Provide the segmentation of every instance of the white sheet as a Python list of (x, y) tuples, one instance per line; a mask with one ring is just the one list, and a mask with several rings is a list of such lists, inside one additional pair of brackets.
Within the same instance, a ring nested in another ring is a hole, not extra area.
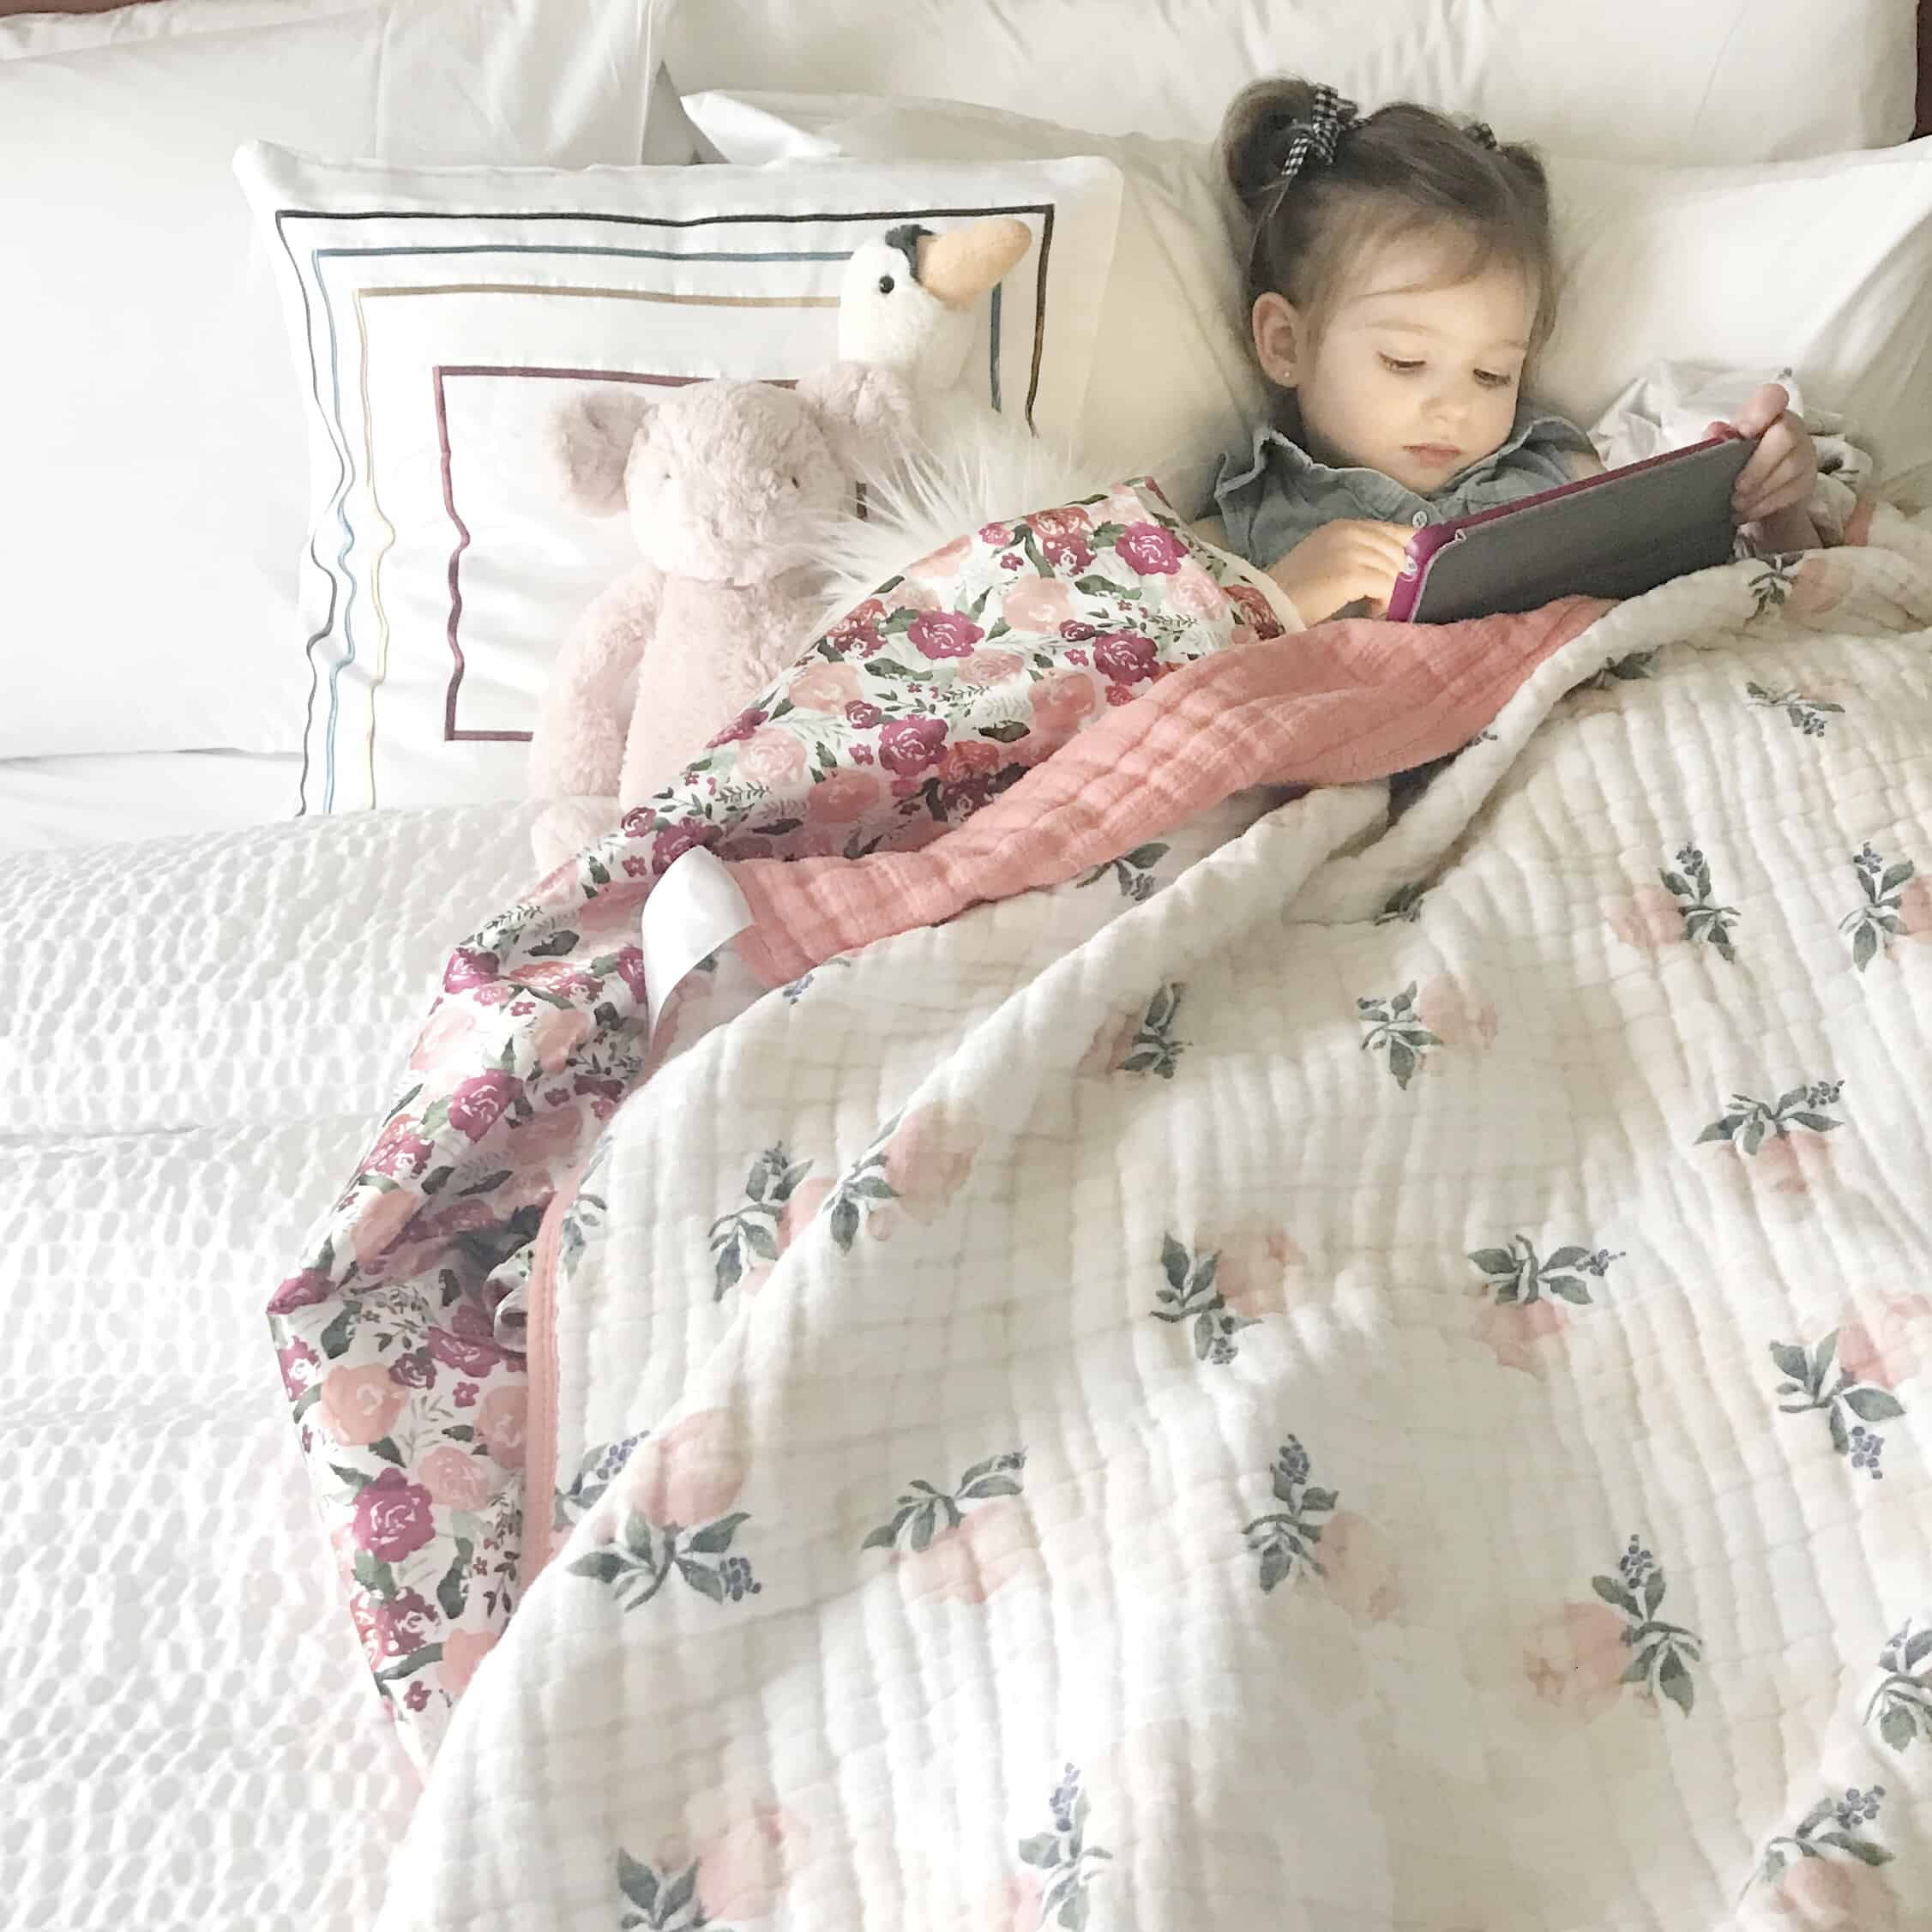
[(123, 843), (126, 840), (235, 830), (288, 819), (296, 812), (301, 761), (298, 753), (284, 755), (186, 751), (0, 760), (0, 853)]
[(26, 1931), (364, 1932), (416, 1787), (370, 1686), (315, 1518), (262, 1313), (279, 1273), (358, 1150), (424, 1011), (448, 943), (527, 882), (527, 813), (513, 807), (348, 817), (143, 846), (0, 858), (0, 1923)]
[(1679, 0), (1391, 0), (1369, 9), (1303, 0), (653, 0), (665, 64), (680, 87), (947, 95), (1106, 131), (1208, 136), (1236, 90), (1256, 76), (1288, 69), (1325, 81), (1368, 104), (1413, 97), (1482, 117), (1514, 138), (1539, 141), (1557, 152), (1613, 159), (1726, 164), (1824, 154), (1905, 141), (1912, 124), (1913, 0), (1851, 0), (1825, 13), (1801, 0), (1690, 4)]

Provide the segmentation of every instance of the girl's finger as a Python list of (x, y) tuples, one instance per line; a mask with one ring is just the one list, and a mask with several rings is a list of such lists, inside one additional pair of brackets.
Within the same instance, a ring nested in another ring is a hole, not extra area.
[(1754, 394), (1739, 412), (1736, 425), (1746, 436), (1759, 435), (1765, 431), (1787, 411), (1790, 401), (1789, 394), (1781, 384), (1773, 382), (1763, 386)]
[(1808, 466), (1799, 464), (1780, 466), (1734, 493), (1734, 509), (1745, 515), (1755, 514), (1770, 495), (1787, 489), (1810, 473)]
[(1757, 491), (1795, 452), (1790, 440), (1773, 432), (1766, 432), (1741, 472), (1734, 489), (1734, 497), (1748, 497)]
[(1748, 516), (1760, 516), (1772, 509), (1809, 499), (1815, 466), (1804, 451), (1795, 451), (1747, 496), (1744, 507)]
[(1809, 501), (1810, 493), (1808, 480), (1800, 477), (1791, 478), (1771, 491), (1762, 501), (1755, 514), (1760, 517), (1785, 509), (1801, 506)]

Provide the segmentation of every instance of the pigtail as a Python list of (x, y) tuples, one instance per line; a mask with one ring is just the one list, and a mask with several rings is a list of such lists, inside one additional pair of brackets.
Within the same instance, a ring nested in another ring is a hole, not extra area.
[(1549, 198), (1548, 178), (1544, 166), (1536, 149), (1525, 143), (1500, 144), (1495, 150), (1499, 159), (1508, 165), (1531, 190), (1534, 198), (1547, 208)]
[(1278, 195), (1296, 128), (1307, 123), (1315, 103), (1315, 85), (1299, 78), (1275, 77), (1250, 82), (1229, 105), (1217, 143), (1222, 171), (1235, 196), (1252, 219), (1259, 219)]

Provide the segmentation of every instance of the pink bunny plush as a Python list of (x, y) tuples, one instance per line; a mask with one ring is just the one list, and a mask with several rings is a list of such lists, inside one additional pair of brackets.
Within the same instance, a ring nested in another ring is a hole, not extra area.
[(563, 408), (556, 424), (556, 450), (569, 497), (592, 515), (628, 514), (643, 561), (591, 604), (566, 639), (540, 703), (531, 745), (531, 789), (546, 805), (532, 830), (536, 859), (546, 872), (574, 855), (669, 782), (799, 651), (821, 611), (808, 549), (814, 527), (852, 506), (855, 478), (887, 460), (911, 426), (911, 398), (902, 378), (882, 368), (840, 361), (786, 388), (759, 382), (711, 380), (667, 391), (588, 392)]

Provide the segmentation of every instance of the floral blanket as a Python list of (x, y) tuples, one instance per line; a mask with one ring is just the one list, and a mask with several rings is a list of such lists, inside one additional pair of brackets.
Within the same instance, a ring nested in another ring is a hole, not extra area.
[(656, 879), (684, 851), (701, 846), (734, 860), (844, 858), (924, 846), (1013, 788), (1078, 732), (1200, 659), (1281, 634), (1270, 599), (1236, 560), (1188, 539), (1151, 484), (982, 527), (920, 560), (850, 612), (661, 796), (455, 948), (396, 1101), (304, 1259), (268, 1304), (280, 1369), (365, 1653), (411, 1755), (426, 1766), (456, 1699), (506, 1623), (517, 1596), (527, 1419), (520, 1297), (540, 1219), (557, 1184), (647, 1068), (639, 912)]
[[(557, 1547), (466, 1696), (400, 1860), (382, 1930), (545, 1927), (1309, 1928), (1359, 1932), (1815, 1926), (1895, 1932), (1927, 1926), (1932, 1877), (1932, 1111), (1923, 1017), (1932, 1002), (1932, 528), (1880, 508), (1851, 548), (1706, 572), (1573, 627), (1472, 744), (1393, 818), (1383, 785), (1234, 795), (1059, 883), (827, 960), (771, 997), (729, 956), (682, 999), (672, 1047), (546, 1218), (527, 1293), (543, 1441), (465, 1414), (540, 1480)], [(1191, 755), (1122, 725), (1122, 783), (1161, 784)], [(501, 1348), (460, 1279), (436, 1330)]]

